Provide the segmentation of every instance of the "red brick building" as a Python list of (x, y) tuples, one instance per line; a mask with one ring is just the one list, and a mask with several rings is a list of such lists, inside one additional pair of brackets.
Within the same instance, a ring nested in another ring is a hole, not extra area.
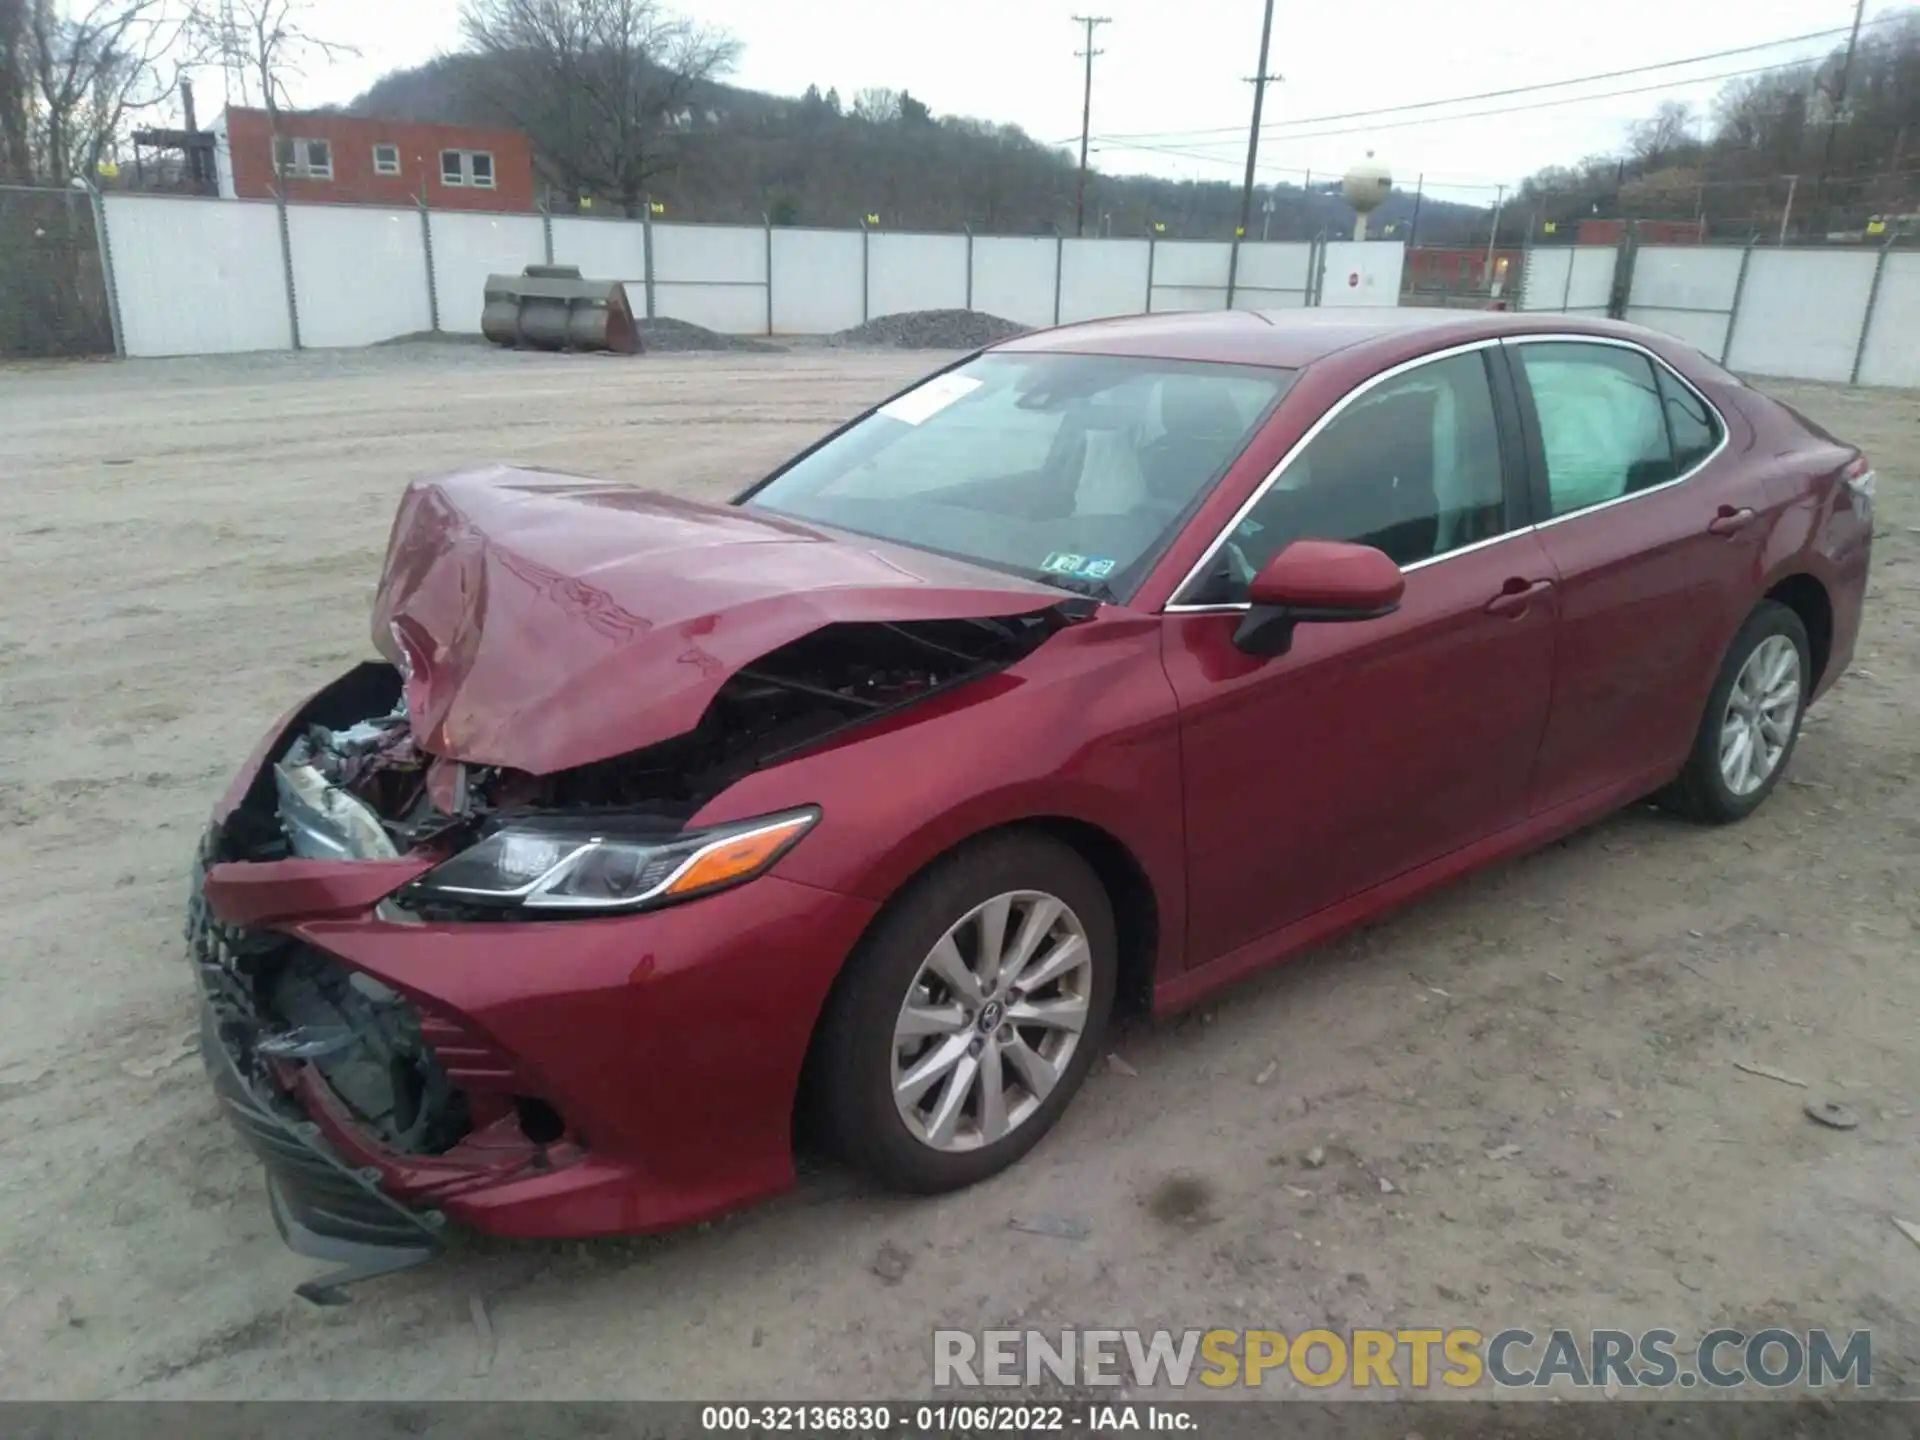
[(525, 136), (512, 130), (380, 120), (348, 115), (282, 113), (278, 142), (265, 111), (229, 106), (216, 126), (220, 193), (227, 198), (272, 198), (277, 182), (294, 201), (404, 205), (425, 200), (432, 208), (527, 212), (536, 209), (531, 148)]
[(1583, 245), (1617, 245), (1624, 239), (1630, 223), (1636, 237), (1641, 243), (1663, 245), (1705, 243), (1706, 229), (1704, 220), (1689, 221), (1596, 219), (1584, 219), (1579, 224), (1576, 243)]

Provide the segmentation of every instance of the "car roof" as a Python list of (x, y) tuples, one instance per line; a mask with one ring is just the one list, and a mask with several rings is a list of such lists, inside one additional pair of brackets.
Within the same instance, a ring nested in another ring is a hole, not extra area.
[(1382, 361), (1480, 339), (1527, 333), (1570, 333), (1617, 337), (1664, 349), (1671, 339), (1635, 326), (1596, 317), (1411, 307), (1250, 310), (1163, 313), (1092, 321), (1028, 333), (995, 345), (997, 351), (1077, 353), (1301, 368), (1343, 351), (1373, 351)]

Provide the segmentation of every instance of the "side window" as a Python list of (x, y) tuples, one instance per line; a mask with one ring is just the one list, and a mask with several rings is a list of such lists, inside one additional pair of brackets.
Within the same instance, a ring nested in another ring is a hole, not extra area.
[(1666, 481), (1678, 475), (1669, 439), (1665, 409), (1653, 364), (1639, 352), (1614, 346), (1552, 342), (1512, 345), (1533, 398), (1546, 464), (1550, 516), (1562, 516)]
[(1188, 603), (1234, 603), (1244, 600), (1252, 577), (1287, 544), (1302, 538), (1344, 540), (1378, 547), (1403, 567), (1497, 535), (1506, 528), (1501, 449), (1483, 351), (1474, 351), (1421, 365), (1373, 388), (1347, 406), (1287, 467), (1227, 539), (1216, 572)]
[(1722, 440), (1722, 429), (1717, 417), (1695, 392), (1663, 367), (1656, 366), (1657, 381), (1663, 399), (1678, 473), (1683, 474), (1704, 462)]

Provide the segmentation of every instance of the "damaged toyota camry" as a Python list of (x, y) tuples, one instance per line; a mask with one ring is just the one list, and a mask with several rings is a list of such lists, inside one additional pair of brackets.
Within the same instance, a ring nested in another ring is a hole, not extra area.
[(889, 1187), (931, 1193), (983, 1180), (1019, 1158), (1060, 1120), (1117, 1009), (1160, 1014), (1449, 880), (1653, 794), (1700, 821), (1736, 821), (1761, 803), (1786, 766), (1805, 709), (1848, 665), (1870, 552), (1873, 474), (1859, 453), (1666, 336), (1566, 317), (1362, 311), (1143, 317), (1028, 335), (967, 358), (852, 421), (725, 505), (520, 468), (415, 482), (399, 506), (373, 611), (374, 659), (330, 682), (275, 724), (218, 805), (196, 861), (187, 932), (203, 1000), (202, 1051), (226, 1113), (265, 1164), (273, 1216), (293, 1249), (333, 1263), (308, 1299), (433, 1256), (452, 1225), (509, 1237), (593, 1236), (681, 1227), (783, 1190), (804, 1130)]

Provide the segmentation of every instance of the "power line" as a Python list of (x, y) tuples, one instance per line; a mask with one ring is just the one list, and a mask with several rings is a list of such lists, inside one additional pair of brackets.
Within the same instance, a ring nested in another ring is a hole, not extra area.
[[(1221, 165), (1239, 165), (1239, 158), (1159, 145), (1120, 142), (1112, 137), (1094, 136), (1096, 154), (1108, 150), (1151, 153)], [(1500, 186), (1494, 182), (1445, 181), (1429, 177), (1425, 180), (1426, 188), (1486, 191), (1496, 191)], [(1257, 168), (1264, 175), (1289, 175), (1311, 179), (1315, 172), (1311, 168), (1289, 167), (1262, 161)], [(1321, 175), (1329, 185), (1338, 185), (1338, 176), (1322, 170)]]
[[(1268, 122), (1267, 129), (1322, 124), (1514, 96), (1672, 69), (1848, 34), (1851, 27), (1841, 26), (1688, 57), (1559, 80), (1367, 110)], [(1207, 135), (1238, 134), (1238, 127), (1215, 127), (1204, 129), (1132, 132), (1106, 139), (1188, 140)], [(1885, 24), (1901, 17), (1898, 12), (1863, 21), (1865, 25)], [(1691, 84), (1715, 78), (1710, 76), (1670, 82), (1661, 88)], [(1803, 58), (1763, 69), (1787, 68), (1808, 62)], [(1632, 90), (1613, 93), (1639, 93)]]
[(1111, 22), (1110, 17), (1074, 15), (1071, 19), (1085, 27), (1086, 49), (1076, 53), (1085, 57), (1085, 77), (1083, 99), (1083, 121), (1080, 139), (1080, 156), (1076, 195), (1076, 236), (1083, 235), (1084, 213), (1084, 197), (1087, 174), (1093, 64), (1094, 57), (1102, 52), (1096, 49), (1093, 42), (1096, 28)]
[[(1355, 134), (1369, 134), (1380, 130), (1446, 123), (1571, 105), (1673, 89), (1682, 86), (1741, 78), (1793, 68), (1800, 63), (1796, 61), (1690, 78), (1683, 81), (1670, 81), (1657, 84), (1476, 111), (1274, 136), (1268, 138), (1290, 142)], [(1096, 137), (1103, 143), (1121, 137)]]

